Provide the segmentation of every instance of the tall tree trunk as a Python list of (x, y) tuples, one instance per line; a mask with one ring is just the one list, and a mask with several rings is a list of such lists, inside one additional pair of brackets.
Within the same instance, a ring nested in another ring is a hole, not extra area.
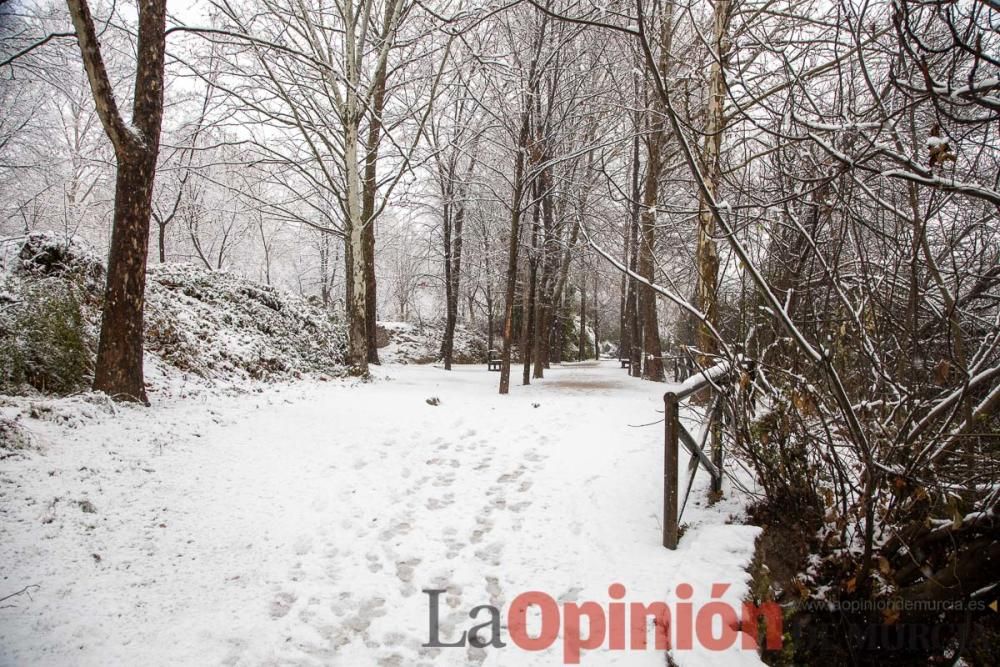
[(158, 255), (159, 263), (164, 264), (166, 261), (165, 238), (167, 223), (157, 220)]
[[(628, 332), (629, 345), (627, 349), (627, 357), (630, 361), (630, 375), (640, 378), (642, 367), (642, 337), (640, 320), (638, 282), (633, 278), (629, 277), (627, 286), (626, 325)], [(628, 237), (630, 248), (628, 263), (630, 271), (638, 272), (640, 198), (641, 194), (640, 181), (640, 160), (639, 155), (640, 143), (638, 132), (633, 143), (632, 196), (632, 203)]]
[[(345, 186), (344, 191), (347, 237), (344, 254), (348, 256), (348, 296), (346, 307), (348, 318), (348, 347), (347, 362), (353, 375), (368, 376), (367, 277), (366, 269), (367, 257), (365, 245), (364, 193), (361, 170), (359, 165), (360, 135), (360, 125), (364, 110), (359, 96), (360, 86), (360, 63), (352, 53), (345, 60), (345, 98), (342, 116), (344, 137), (343, 152)], [(352, 21), (345, 21), (344, 41), (349, 54), (358, 47), (361, 38), (356, 31), (357, 26)]]
[(354, 301), (354, 282), (353, 278), (354, 272), (354, 264), (353, 255), (351, 247), (351, 224), (349, 219), (345, 221), (344, 238), (344, 257), (345, 279), (345, 310), (348, 317), (350, 316), (349, 305)]
[(548, 366), (553, 291), (553, 280), (552, 243), (555, 230), (553, 207), (553, 198), (550, 168), (545, 168), (539, 176), (539, 187), (541, 191), (542, 227), (542, 235), (540, 259), (539, 295), (536, 299), (535, 329), (533, 359), (533, 378), (538, 379), (544, 378), (544, 369)]
[(138, 5), (138, 34), (132, 117), (132, 125), (126, 124), (120, 113), (101, 53), (92, 16), (86, 0), (66, 0), (68, 5), (98, 116), (115, 150), (117, 164), (116, 193), (105, 296), (95, 370), (94, 389), (120, 399), (148, 403), (144, 386), (143, 363), (143, 315), (152, 197), (159, 148), (163, 109), (166, 0), (149, 0)]
[[(630, 280), (628, 274), (623, 272), (620, 277), (618, 318), (619, 320), (618, 359), (628, 358), (631, 343), (627, 324), (628, 310), (628, 303), (630, 296)], [(631, 250), (627, 226), (623, 247), (622, 265), (627, 267), (629, 265)]]
[(594, 287), (592, 304), (592, 316), (594, 336), (594, 360), (600, 360), (599, 326), (598, 297), (598, 284), (597, 275), (595, 272), (594, 277)]
[(579, 339), (577, 361), (584, 361), (589, 356), (586, 350), (587, 344), (586, 321), (586, 276), (582, 276), (580, 291), (580, 297), (581, 299), (580, 306)]
[[(730, 0), (717, 0), (715, 5), (712, 61), (709, 76), (709, 94), (706, 115), (705, 139), (702, 155), (702, 169), (707, 188), (714, 200), (717, 195), (721, 176), (720, 159), (721, 143), (724, 130), (724, 110), (726, 90), (725, 65), (728, 50), (724, 45), (727, 35), (730, 16)], [(698, 322), (697, 344), (701, 354), (698, 362), (703, 366), (711, 365), (718, 350), (716, 341), (709, 326), (718, 327), (717, 289), (719, 262), (717, 246), (714, 238), (715, 230), (715, 218), (705, 199), (702, 195), (700, 199), (696, 244), (696, 263), (698, 274), (697, 280), (696, 305), (705, 316), (705, 322)]]
[(380, 364), (377, 347), (377, 288), (375, 270), (375, 220), (370, 220), (364, 227), (364, 236), (363, 240), (365, 257), (364, 266), (366, 329), (366, 341), (367, 359), (370, 364)]
[[(655, 247), (655, 229), (659, 179), (662, 166), (662, 152), (667, 140), (664, 124), (663, 103), (656, 95), (652, 105), (649, 124), (650, 134), (647, 140), (647, 160), (645, 186), (643, 196), (643, 208), (640, 218), (640, 236), (638, 246), (638, 273), (651, 283), (655, 282), (655, 268), (653, 258)], [(639, 309), (642, 319), (642, 330), (644, 362), (642, 368), (642, 378), (662, 382), (665, 378), (662, 356), (662, 349), (659, 333), (655, 291), (647, 285), (639, 285)], [(659, 64), (660, 76), (668, 76), (673, 27), (672, 21), (673, 4), (667, 2), (661, 22)]]
[(143, 317), (148, 237), (148, 225), (156, 163), (156, 157), (139, 155), (118, 162), (114, 219), (108, 263), (108, 271), (94, 383), (94, 389), (117, 398), (148, 403), (145, 392), (143, 370)]
[[(523, 362), (522, 385), (529, 385), (531, 378), (532, 353), (535, 348), (536, 330), (536, 290), (538, 259), (538, 235), (540, 211), (540, 203), (536, 202), (533, 208), (530, 252), (528, 260), (528, 270), (527, 283), (524, 289), (527, 297), (524, 301), (524, 335), (522, 339), (522, 350)], [(537, 198), (537, 183), (536, 185), (536, 200)]]
[(487, 232), (484, 224), (482, 230), (483, 255), (485, 267), (485, 304), (487, 320), (487, 335), (488, 341), (487, 354), (491, 359), (495, 349), (495, 307), (492, 283), (492, 267), (490, 241), (490, 236)]
[(330, 297), (329, 266), (330, 260), (329, 235), (324, 232), (320, 240), (320, 269), (322, 281), (321, 288), (321, 300), (324, 307), (328, 308), (330, 305)]
[[(640, 224), (641, 237), (639, 242), (638, 273), (651, 283), (655, 281), (653, 255), (655, 240), (656, 207), (658, 196), (658, 180), (661, 163), (660, 158), (661, 143), (663, 136), (662, 121), (654, 118), (653, 123), (654, 127), (648, 139), (648, 154), (646, 180)], [(659, 334), (655, 292), (647, 284), (639, 284), (639, 305), (643, 318), (642, 345), (644, 357), (642, 369), (642, 378), (661, 382), (665, 379)]]
[(566, 341), (565, 330), (565, 325), (569, 315), (569, 309), (565, 291), (561, 291), (556, 307), (556, 314), (554, 326), (552, 333), (552, 344), (553, 355), (552, 362), (560, 365), (563, 361), (563, 353)]
[(501, 355), (501, 375), (499, 385), (499, 394), (504, 395), (509, 393), (511, 362), (511, 351), (513, 335), (513, 315), (516, 290), (522, 207), (522, 202), (525, 185), (525, 173), (526, 169), (525, 158), (529, 135), (530, 103), (522, 113), (518, 142), (512, 198), (510, 235), (508, 251), (508, 262), (504, 305), (503, 336)]
[(487, 283), (485, 302), (486, 302), (487, 318), (488, 355), (492, 355), (494, 351), (495, 335), (495, 325), (494, 308), (495, 306), (492, 294), (492, 288)]
[(444, 262), (445, 307), (446, 317), (440, 352), (440, 356), (443, 361), (445, 370), (451, 370), (454, 335), (454, 322), (457, 315), (453, 310), (453, 303), (454, 299), (452, 273), (452, 218), (454, 205), (452, 199), (453, 173), (445, 174), (442, 192), (443, 200), (442, 207), (442, 235)]
[[(373, 364), (379, 364), (377, 345), (377, 288), (375, 270), (375, 214), (377, 182), (377, 168), (385, 102), (387, 70), (384, 60), (375, 73), (366, 147), (361, 219), (364, 223), (363, 245), (364, 249), (364, 266), (367, 360)], [(387, 34), (393, 15), (394, 3), (386, 3), (383, 33)]]
[[(445, 329), (442, 341), (441, 354), (446, 370), (451, 370), (454, 353), (454, 336), (459, 312), (464, 223), (465, 219), (464, 188), (461, 182), (456, 183), (456, 164), (452, 162), (442, 169), (441, 194), (444, 201), (443, 210), (443, 237), (445, 268), (446, 316)], [(467, 179), (471, 177), (475, 162), (470, 161), (466, 175)], [(473, 297), (469, 296), (469, 319), (472, 320)]]
[(357, 157), (357, 126), (349, 126), (345, 130), (345, 158), (347, 162), (347, 190), (348, 214), (350, 221), (348, 244), (350, 257), (350, 280), (351, 286), (350, 297), (347, 304), (348, 316), (348, 362), (354, 374), (367, 375), (368, 371), (367, 330), (367, 302), (365, 235), (359, 204)]
[(564, 324), (566, 320), (565, 287), (568, 279), (569, 267), (572, 256), (572, 250), (578, 241), (580, 229), (579, 218), (574, 221), (567, 245), (562, 251), (557, 281), (552, 293), (550, 311), (551, 315), (550, 340), (545, 361), (547, 367), (550, 360), (555, 363), (562, 363), (562, 350), (565, 340)]
[(348, 123), (345, 129), (345, 164), (346, 190), (345, 197), (347, 205), (348, 231), (347, 249), (350, 287), (348, 300), (346, 305), (348, 314), (348, 363), (351, 367), (352, 373), (363, 376), (368, 374), (367, 328), (367, 299), (365, 239), (364, 225), (360, 203), (360, 176), (358, 166), (358, 128), (356, 123)]
[(553, 304), (551, 321), (548, 335), (550, 339), (549, 344), (549, 359), (550, 363), (561, 364), (562, 360), (562, 346), (563, 341), (562, 337), (563, 325), (563, 306), (561, 299)]
[(445, 244), (446, 320), (441, 352), (446, 370), (451, 370), (454, 350), (454, 336), (457, 323), (459, 300), (462, 251), (462, 238), (465, 212), (463, 204), (449, 204), (446, 215), (445, 232)]

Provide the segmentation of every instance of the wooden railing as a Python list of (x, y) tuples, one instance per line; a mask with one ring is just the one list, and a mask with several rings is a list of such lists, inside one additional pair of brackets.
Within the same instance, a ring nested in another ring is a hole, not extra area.
[[(682, 377), (685, 377), (695, 370), (692, 354), (679, 354), (677, 355), (665, 355), (660, 357), (664, 367), (664, 371), (672, 376), (675, 383), (679, 383)], [(630, 356), (624, 357), (619, 353), (618, 359), (622, 369), (629, 369), (631, 374), (632, 358), (642, 360), (642, 353), (641, 348), (636, 348)]]
[[(683, 444), (692, 457), (689, 466), (690, 476), (684, 498), (685, 503), (699, 465), (705, 468), (711, 477), (712, 491), (720, 494), (723, 474), (723, 458), (721, 445), (714, 447), (710, 455), (706, 451), (710, 435), (719, 425), (726, 406), (725, 391), (738, 377), (741, 372), (753, 374), (753, 364), (738, 356), (735, 361), (725, 361), (689, 377), (682, 382), (670, 385), (664, 395), (664, 418), (665, 428), (664, 451), (663, 537), (663, 546), (669, 549), (676, 549), (679, 537), (678, 497), (679, 493), (679, 445)], [(711, 393), (702, 431), (697, 441), (688, 431), (679, 420), (680, 401), (702, 391)]]

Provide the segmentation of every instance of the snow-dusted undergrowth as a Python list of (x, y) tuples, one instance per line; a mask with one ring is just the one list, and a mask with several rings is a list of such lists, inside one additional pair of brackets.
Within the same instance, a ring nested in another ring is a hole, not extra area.
[[(386, 363), (416, 364), (439, 362), (444, 328), (444, 321), (439, 319), (418, 324), (391, 321), (379, 322), (379, 349), (380, 361)], [(482, 334), (459, 324), (455, 331), (453, 361), (458, 364), (483, 363), (487, 362), (487, 339)]]
[(244, 379), (286, 379), (309, 371), (335, 375), (342, 372), (346, 341), (345, 328), (327, 312), (303, 298), (275, 288), (259, 284), (233, 273), (206, 270), (189, 264), (165, 264), (151, 267), (148, 275), (145, 333), (146, 349), (174, 367), (203, 377), (228, 381)]
[[(233, 387), (248, 380), (288, 380), (306, 373), (338, 375), (344, 370), (345, 328), (329, 312), (299, 296), (223, 271), (213, 271), (187, 264), (150, 265), (147, 278), (145, 317), (145, 345), (153, 392), (178, 379)], [(0, 373), (0, 392), (23, 393), (31, 387), (45, 392), (64, 393), (85, 389), (96, 346), (105, 268), (92, 249), (77, 239), (62, 240), (50, 234), (34, 233), (27, 236), (0, 240), (0, 341), (12, 354), (12, 361)], [(67, 349), (79, 351), (76, 357), (54, 363)], [(64, 368), (71, 360), (76, 366)]]

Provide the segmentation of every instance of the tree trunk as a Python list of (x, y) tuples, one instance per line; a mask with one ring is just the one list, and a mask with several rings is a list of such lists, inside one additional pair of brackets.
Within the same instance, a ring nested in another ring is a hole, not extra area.
[(449, 205), (445, 226), (445, 243), (446, 321), (441, 353), (446, 370), (451, 370), (453, 359), (455, 329), (457, 324), (459, 301), (462, 248), (462, 238), (464, 223), (464, 205)]
[(553, 363), (561, 364), (563, 360), (563, 350), (565, 346), (565, 324), (569, 314), (565, 296), (565, 291), (560, 293), (556, 307), (557, 313), (552, 334)]
[[(625, 324), (629, 343), (625, 353), (630, 362), (629, 375), (640, 378), (642, 367), (642, 339), (640, 323), (638, 284), (634, 278), (628, 277), (626, 292)], [(639, 200), (641, 195), (640, 182), (640, 140), (637, 132), (633, 142), (632, 195), (632, 203), (628, 237), (629, 251), (628, 264), (630, 271), (637, 272), (639, 242), (638, 238), (640, 207)], [(635, 126), (639, 127), (638, 113)]]
[(159, 263), (162, 264), (166, 262), (165, 241), (165, 236), (167, 224), (163, 222), (157, 221), (158, 233), (158, 255)]
[[(364, 224), (363, 246), (364, 250), (364, 269), (367, 357), (368, 363), (379, 364), (377, 345), (377, 288), (375, 270), (375, 212), (377, 181), (377, 167), (383, 122), (382, 118), (385, 102), (387, 68), (384, 61), (375, 73), (366, 148), (361, 217)], [(386, 3), (383, 33), (387, 35), (393, 14), (393, 3)]]
[(364, 225), (364, 236), (363, 240), (365, 261), (364, 266), (366, 329), (366, 343), (367, 359), (370, 364), (380, 364), (377, 347), (377, 288), (375, 270), (375, 221), (371, 220)]
[(530, 385), (531, 375), (532, 354), (535, 347), (536, 331), (536, 287), (538, 262), (537, 249), (540, 208), (540, 204), (536, 202), (533, 209), (530, 254), (528, 260), (528, 270), (527, 283), (524, 288), (526, 295), (524, 302), (524, 335), (522, 339), (522, 350), (523, 362), (522, 385)]
[(139, 4), (137, 56), (131, 126), (126, 124), (120, 114), (103, 60), (92, 16), (86, 0), (66, 0), (68, 5), (98, 115), (115, 151), (117, 164), (116, 195), (100, 336), (95, 368), (94, 389), (119, 399), (148, 403), (145, 391), (143, 369), (143, 315), (152, 197), (159, 148), (163, 109), (166, 0), (152, 0)]
[(442, 195), (444, 200), (442, 204), (442, 233), (444, 264), (445, 303), (446, 313), (445, 327), (442, 339), (440, 354), (443, 361), (445, 370), (451, 370), (454, 335), (454, 324), (457, 314), (453, 309), (454, 296), (453, 291), (452, 268), (452, 210), (453, 212), (451, 174), (446, 174)]
[[(631, 343), (628, 333), (627, 320), (629, 292), (629, 278), (627, 274), (623, 272), (620, 277), (618, 318), (619, 322), (618, 351), (618, 358), (621, 359), (627, 356), (627, 350)], [(629, 263), (630, 248), (629, 239), (626, 226), (626, 234), (623, 249), (622, 265), (627, 267)]]
[[(708, 104), (706, 112), (705, 140), (702, 158), (705, 181), (712, 198), (716, 198), (721, 177), (720, 158), (722, 135), (724, 130), (725, 78), (724, 66), (727, 55), (724, 43), (727, 35), (730, 15), (730, 0), (717, 0), (715, 7), (713, 61), (710, 67)], [(700, 351), (699, 364), (704, 367), (711, 365), (717, 352), (717, 342), (711, 332), (711, 327), (718, 327), (717, 287), (719, 263), (717, 246), (714, 238), (715, 230), (715, 219), (704, 196), (700, 199), (696, 245), (697, 286), (696, 305), (704, 315), (706, 321), (698, 323), (697, 345)]]
[(594, 286), (592, 312), (592, 316), (594, 335), (594, 359), (600, 361), (599, 329), (598, 296), (598, 286), (597, 275), (595, 272), (594, 277)]
[[(650, 114), (650, 134), (647, 140), (647, 160), (645, 186), (643, 196), (643, 208), (640, 218), (640, 235), (638, 247), (638, 273), (651, 283), (655, 282), (655, 268), (653, 258), (655, 247), (655, 228), (659, 178), (662, 167), (662, 153), (667, 138), (664, 126), (663, 103), (656, 95)], [(658, 325), (656, 295), (649, 285), (639, 285), (639, 309), (642, 319), (643, 355), (642, 378), (661, 382), (665, 379)], [(672, 23), (673, 5), (669, 2), (661, 22), (659, 68), (662, 76), (667, 76), (672, 38)]]
[(486, 301), (488, 340), (488, 347), (487, 354), (490, 355), (494, 353), (495, 333), (494, 300), (492, 294), (492, 289), (487, 282), (485, 302)]
[(551, 182), (551, 169), (543, 169), (539, 177), (539, 187), (541, 191), (542, 229), (542, 238), (540, 256), (539, 294), (536, 298), (535, 329), (533, 359), (533, 378), (538, 379), (544, 378), (544, 369), (548, 367), (553, 288), (553, 264), (550, 260), (553, 253), (551, 246), (555, 230)]
[(345, 128), (346, 197), (349, 227), (347, 247), (349, 251), (350, 283), (351, 287), (347, 304), (348, 318), (348, 362), (354, 375), (368, 375), (367, 298), (365, 236), (360, 200), (361, 197), (357, 156), (358, 142), (358, 128), (356, 124), (348, 124)]
[(321, 302), (326, 309), (330, 306), (330, 296), (331, 288), (329, 279), (330, 269), (330, 250), (329, 235), (324, 232), (320, 240), (320, 271), (322, 280), (321, 289)]
[(149, 224), (153, 183), (156, 164), (155, 156), (139, 154), (118, 162), (114, 221), (111, 238), (106, 288), (94, 382), (94, 389), (118, 399), (132, 400), (148, 404), (145, 391), (143, 369), (143, 316)]
[[(639, 243), (638, 272), (650, 283), (655, 282), (653, 255), (655, 243), (655, 228), (661, 143), (663, 135), (661, 121), (653, 119), (654, 128), (648, 139), (648, 157), (645, 189), (640, 224), (641, 238)], [(643, 346), (644, 362), (642, 368), (642, 378), (660, 382), (665, 380), (658, 326), (656, 295), (649, 285), (639, 284), (639, 305), (643, 320)]]
[(484, 295), (487, 323), (487, 357), (492, 359), (495, 351), (495, 308), (492, 276), (493, 278), (491, 254), (490, 236), (485, 225), (482, 225), (482, 242), (485, 282)]
[(520, 199), (520, 183), (515, 185), (514, 206), (511, 217), (511, 224), (508, 254), (508, 266), (506, 280), (502, 337), (501, 362), (501, 372), (499, 394), (509, 394), (512, 340), (513, 336), (513, 315), (517, 278), (517, 259), (519, 247), (520, 220), (521, 214), (519, 205)]
[(515, 166), (511, 212), (511, 221), (504, 307), (503, 340), (501, 354), (501, 374), (498, 393), (505, 395), (509, 393), (511, 362), (511, 351), (513, 335), (513, 315), (516, 292), (520, 227), (526, 165), (525, 156), (529, 133), (530, 105), (522, 113)]

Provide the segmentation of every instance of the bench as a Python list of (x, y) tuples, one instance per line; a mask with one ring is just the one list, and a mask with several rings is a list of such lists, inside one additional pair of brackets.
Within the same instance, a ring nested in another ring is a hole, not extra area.
[(624, 369), (630, 369), (631, 365), (631, 360), (627, 358), (624, 358), (620, 359), (621, 368)]

